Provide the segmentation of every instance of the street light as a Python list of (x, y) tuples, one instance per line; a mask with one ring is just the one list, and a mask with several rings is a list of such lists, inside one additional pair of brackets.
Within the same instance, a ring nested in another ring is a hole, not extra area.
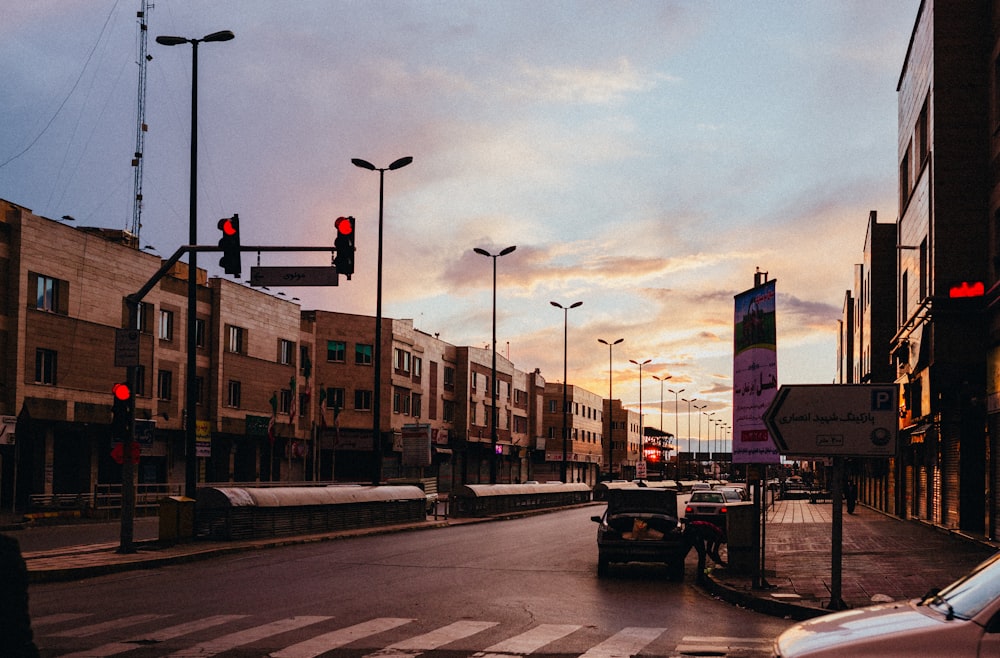
[(659, 438), (661, 465), (661, 476), (665, 476), (666, 461), (663, 457), (663, 446), (664, 442), (663, 431), (663, 402), (664, 382), (673, 378), (669, 375), (662, 377), (654, 375), (650, 375), (656, 380), (660, 382), (660, 428), (661, 435)]
[(642, 366), (651, 362), (651, 359), (647, 359), (641, 362), (636, 360), (630, 359), (630, 363), (638, 365), (639, 369), (639, 402), (640, 424), (640, 459), (645, 460), (645, 444), (644, 421), (644, 416), (642, 400)]
[(675, 470), (675, 477), (679, 475), (680, 471), (680, 459), (679, 454), (680, 450), (679, 433), (678, 427), (679, 423), (678, 400), (678, 395), (686, 390), (681, 388), (677, 390), (668, 389), (669, 392), (675, 395), (675, 439), (678, 443), (677, 444), (678, 455), (677, 456), (677, 467)]
[(414, 160), (410, 155), (393, 161), (388, 167), (379, 168), (367, 161), (357, 158), (351, 160), (352, 164), (363, 169), (379, 172), (379, 205), (377, 251), (377, 282), (374, 359), (374, 386), (372, 439), (373, 443), (372, 485), (379, 485), (381, 481), (382, 461), (382, 452), (380, 422), (381, 403), (382, 321), (382, 306), (383, 220), (384, 174), (386, 170), (397, 170), (410, 164)]
[[(688, 420), (687, 437), (688, 452), (693, 453), (691, 445), (691, 407), (692, 403), (698, 399), (696, 398), (691, 398), (690, 400), (686, 399), (681, 399), (686, 402), (688, 406), (687, 413)], [(690, 463), (689, 461), (688, 475), (690, 475)]]
[[(196, 451), (196, 411), (198, 400), (198, 390), (196, 373), (197, 311), (197, 251), (190, 250), (188, 256), (186, 392), (185, 441), (185, 496), (195, 498), (197, 484)], [(189, 204), (189, 244), (192, 248), (198, 244), (197, 231), (197, 207), (198, 65), (198, 44), (202, 42), (220, 42), (232, 40), (235, 34), (228, 30), (211, 33), (199, 39), (170, 36), (159, 36), (154, 40), (161, 45), (172, 46), (188, 43), (192, 44), (192, 78)]]
[(607, 441), (608, 445), (607, 462), (607, 466), (609, 478), (613, 475), (613, 432), (614, 422), (613, 405), (612, 382), (612, 356), (613, 346), (617, 345), (624, 341), (624, 337), (610, 342), (600, 338), (597, 341), (608, 346), (609, 350), (609, 425)]
[(551, 305), (560, 309), (564, 310), (564, 360), (563, 393), (563, 416), (562, 439), (562, 449), (561, 480), (565, 483), (567, 482), (568, 412), (567, 383), (568, 335), (568, 310), (581, 306), (584, 302), (578, 301), (566, 306), (554, 301), (550, 301)]
[(498, 440), (497, 429), (497, 385), (496, 362), (496, 293), (497, 275), (496, 262), (498, 257), (507, 255), (515, 250), (517, 246), (510, 246), (493, 255), (482, 248), (474, 248), (474, 252), (493, 259), (493, 290), (492, 313), (492, 368), (491, 395), (492, 401), (491, 434), (492, 451), (490, 457), (490, 484), (496, 484), (497, 474), (497, 444)]
[(703, 409), (707, 408), (708, 403), (700, 405), (692, 405), (698, 415), (697, 414), (698, 426), (698, 449), (696, 453), (696, 458), (698, 477), (701, 478), (702, 474), (700, 455), (702, 447), (701, 420), (701, 416), (703, 415)]

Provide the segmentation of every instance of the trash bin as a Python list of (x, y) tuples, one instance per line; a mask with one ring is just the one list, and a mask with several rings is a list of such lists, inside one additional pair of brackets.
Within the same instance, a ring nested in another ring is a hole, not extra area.
[(758, 521), (756, 512), (752, 502), (728, 504), (726, 517), (727, 525), (727, 542), (728, 568), (734, 572), (744, 574), (753, 573), (759, 559), (757, 548), (754, 541), (755, 533), (755, 526)]
[(159, 541), (165, 543), (175, 543), (193, 539), (194, 533), (194, 522), (195, 500), (184, 496), (171, 496), (161, 500), (159, 507)]

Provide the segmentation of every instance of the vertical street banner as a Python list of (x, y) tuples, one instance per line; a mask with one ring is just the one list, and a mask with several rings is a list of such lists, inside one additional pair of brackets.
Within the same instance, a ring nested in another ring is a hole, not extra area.
[(777, 392), (775, 281), (771, 280), (735, 296), (732, 463), (753, 464), (776, 464), (781, 461), (777, 447), (764, 422), (764, 416)]

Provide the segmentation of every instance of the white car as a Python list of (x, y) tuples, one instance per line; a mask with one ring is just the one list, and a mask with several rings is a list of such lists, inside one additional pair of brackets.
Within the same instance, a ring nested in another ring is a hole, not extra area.
[(876, 605), (829, 614), (792, 626), (776, 639), (771, 655), (781, 658), (842, 658), (936, 656), (980, 658), (1000, 655), (1000, 551), (940, 592), (931, 592), (925, 598)]

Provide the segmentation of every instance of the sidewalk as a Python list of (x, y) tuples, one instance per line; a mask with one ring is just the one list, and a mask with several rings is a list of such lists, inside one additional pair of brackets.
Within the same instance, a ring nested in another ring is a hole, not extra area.
[[(1000, 548), (1000, 544), (944, 531), (919, 522), (898, 519), (858, 504), (854, 515), (843, 514), (842, 530), (841, 599), (850, 609), (886, 600), (903, 600), (920, 597), (933, 587), (942, 588), (966, 573)], [(733, 574), (722, 567), (710, 571), (708, 588), (722, 599), (769, 614), (800, 620), (830, 612), (832, 503), (811, 503), (807, 500), (777, 501), (769, 511), (765, 528), (765, 558), (762, 588), (754, 590), (752, 576)]]
[[(859, 505), (854, 515), (843, 515), (841, 598), (848, 607), (860, 607), (881, 599), (902, 600), (921, 596), (934, 587), (941, 587), (955, 580), (1000, 548), (999, 544), (948, 533), (918, 522), (901, 520)], [(765, 532), (764, 588), (754, 589), (752, 576), (730, 573), (725, 567), (712, 567), (706, 587), (719, 598), (763, 613), (800, 620), (830, 612), (832, 503), (812, 503), (807, 500), (779, 501), (769, 510)], [(154, 542), (137, 542), (135, 554), (118, 554), (118, 543), (84, 545), (24, 553), (32, 583), (64, 581), (95, 575), (159, 566), (255, 549), (379, 533), (397, 532), (492, 520), (455, 518), (303, 536), (227, 542), (197, 541), (163, 547)]]

